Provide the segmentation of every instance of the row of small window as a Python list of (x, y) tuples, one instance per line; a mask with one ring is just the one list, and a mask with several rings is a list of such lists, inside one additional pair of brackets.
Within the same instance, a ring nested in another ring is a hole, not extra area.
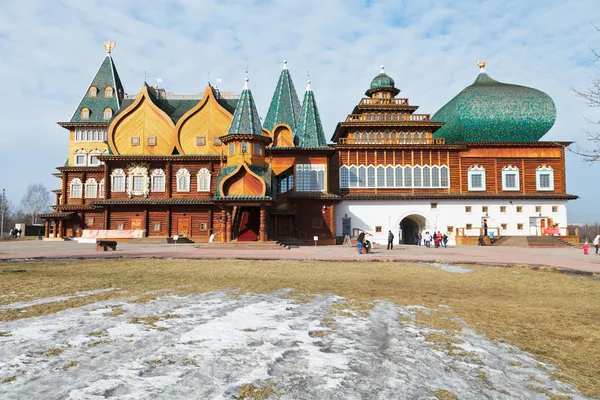
[(390, 165), (386, 166), (380, 165), (376, 167), (372, 165), (366, 166), (362, 165), (358, 166), (342, 166), (340, 169), (340, 188), (347, 188), (449, 188), (449, 169), (446, 165), (438, 166), (413, 166)]
[[(80, 117), (82, 120), (86, 120), (90, 118), (91, 114), (91, 110), (89, 108), (85, 107), (83, 108), (82, 108), (80, 113)], [(107, 120), (111, 119), (113, 115), (113, 110), (110, 108), (105, 108), (103, 113), (103, 117), (106, 121)]]
[[(259, 155), (259, 157), (262, 153), (262, 146), (260, 142), (253, 142), (253, 146), (252, 151), (254, 155)], [(239, 150), (240, 154), (244, 154), (248, 153), (248, 143), (245, 141), (241, 141), (243, 142), (239, 142)], [(232, 143), (229, 143), (229, 155), (233, 155), (236, 151), (236, 147), (234, 142), (230, 142)]]
[[(296, 191), (301, 192), (312, 192), (325, 191), (326, 184), (325, 181), (325, 164), (296, 164), (296, 175), (295, 179), (296, 183)], [(288, 185), (294, 185), (293, 176), (290, 175), (291, 181), (288, 181)]]
[[(517, 226), (517, 230), (524, 230), (524, 224), (522, 223), (517, 223), (516, 226)], [(501, 222), (500, 227), (503, 230), (507, 230), (508, 228), (508, 224), (506, 223), (502, 223)], [(466, 230), (470, 230), (473, 229), (473, 225), (471, 224), (466, 224)], [(454, 227), (448, 226), (448, 231), (451, 232), (453, 231)]]
[(104, 198), (104, 180), (102, 180), (98, 183), (94, 178), (87, 179), (84, 186), (80, 178), (74, 178), (70, 184), (70, 198), (83, 198), (83, 189), (85, 185), (85, 198)]
[(102, 164), (97, 157), (103, 154), (108, 154), (108, 151), (100, 152), (98, 149), (88, 152), (82, 149), (76, 151), (74, 157), (74, 166), (98, 166)]
[[(149, 177), (146, 168), (137, 168), (127, 174), (121, 169), (114, 170), (111, 176), (111, 184), (112, 192), (127, 192), (134, 195), (144, 195), (148, 193), (151, 186), (151, 191), (156, 192), (165, 192), (166, 177), (165, 172), (161, 169), (154, 169)], [(185, 168), (180, 168), (176, 174), (176, 192), (190, 192), (191, 176), (190, 172)], [(209, 192), (211, 184), (211, 172), (207, 169), (202, 167), (196, 175), (198, 192)]]
[[(481, 209), (482, 209), (481, 213), (488, 213), (489, 211), (489, 206), (482, 206)], [(473, 210), (472, 206), (465, 206), (465, 212), (470, 214)], [(503, 213), (507, 212), (507, 206), (500, 206), (499, 209), (501, 213)], [(535, 206), (535, 212), (537, 213), (541, 213), (542, 211), (542, 206)], [(522, 206), (516, 206), (516, 212), (520, 213), (524, 211)], [(558, 206), (552, 206), (552, 212), (554, 213), (558, 213)], [(431, 203), (433, 208), (437, 208), (437, 203)]]
[(415, 139), (426, 139), (428, 135), (424, 132), (399, 132), (387, 130), (383, 132), (366, 132), (364, 131), (360, 132), (358, 131), (354, 133), (354, 139), (370, 139), (374, 140), (389, 139), (408, 140)]
[(107, 131), (102, 129), (87, 130), (83, 129), (75, 129), (75, 142), (107, 142)]
[[(509, 164), (502, 169), (502, 191), (520, 191), (520, 172), (518, 168)], [(537, 191), (554, 191), (554, 172), (552, 168), (543, 164), (536, 169), (536, 187)], [(486, 172), (483, 167), (476, 165), (469, 168), (468, 173), (468, 191), (486, 191)]]
[[(91, 86), (88, 91), (88, 96), (92, 98), (93, 98), (97, 97), (98, 93), (98, 89), (96, 87), (92, 86)], [(114, 95), (114, 91), (112, 87), (106, 87), (104, 91), (104, 97), (107, 98), (112, 98)]]
[[(155, 232), (161, 231), (161, 223), (157, 222), (152, 224), (152, 230)], [(200, 231), (204, 231), (208, 230), (208, 224), (206, 223), (200, 223), (199, 225), (199, 229)], [(124, 228), (124, 224), (119, 222), (116, 226), (117, 230), (123, 230)], [(92, 224), (88, 223), (88, 227), (89, 226), (93, 225), (93, 221), (92, 219)]]

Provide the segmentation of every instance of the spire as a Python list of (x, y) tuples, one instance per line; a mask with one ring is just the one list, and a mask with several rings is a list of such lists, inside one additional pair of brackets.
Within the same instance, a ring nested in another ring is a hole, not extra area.
[(262, 128), (259, 117), (252, 94), (248, 86), (249, 79), (247, 73), (246, 74), (244, 86), (239, 100), (238, 100), (231, 124), (228, 131), (228, 135), (239, 134), (246, 134), (263, 136), (262, 132)]
[[(104, 109), (111, 108), (113, 116), (119, 110), (121, 101), (124, 94), (123, 87), (111, 54), (116, 43), (108, 41), (103, 44), (107, 54), (92, 81), (86, 91), (70, 122), (108, 122), (104, 117)], [(89, 119), (81, 119), (81, 111), (85, 108), (89, 110)], [(112, 90), (112, 94), (107, 93), (106, 89), (110, 87)], [(95, 95), (90, 89), (94, 87), (96, 91)]]
[(314, 95), (310, 85), (310, 79), (307, 83), (307, 90), (306, 90), (298, 122), (294, 130), (294, 144), (299, 147), (318, 147), (327, 145), (318, 109)]
[(384, 66), (385, 65), (382, 65), (380, 70), (380, 74), (384, 74), (385, 73)]
[(272, 131), (277, 124), (287, 124), (293, 129), (297, 122), (301, 107), (291, 76), (287, 67), (287, 61), (284, 61), (283, 67), (268, 111), (264, 123), (264, 127)]
[(477, 64), (480, 69), (480, 73), (486, 73), (485, 69), (486, 65), (486, 61), (478, 61)]

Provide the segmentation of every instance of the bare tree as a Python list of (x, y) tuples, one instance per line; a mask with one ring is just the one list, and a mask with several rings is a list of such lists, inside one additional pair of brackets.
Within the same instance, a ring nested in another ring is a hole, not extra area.
[(38, 221), (38, 215), (43, 212), (48, 210), (50, 203), (50, 193), (46, 187), (41, 183), (36, 184), (30, 184), (22, 200), (21, 206), (25, 214), (30, 217), (31, 224), (36, 224)]
[[(580, 148), (577, 144), (575, 150), (571, 150), (571, 151), (584, 157), (584, 161), (592, 163), (600, 160), (600, 132), (587, 130), (586, 134), (588, 139), (592, 144), (593, 148)], [(574, 90), (586, 103), (589, 107), (594, 108), (600, 107), (600, 72), (597, 72), (591, 79), (590, 85), (587, 90), (583, 91)], [(591, 50), (595, 63), (600, 63), (600, 52), (592, 48)], [(589, 122), (595, 125), (600, 125), (600, 121), (589, 120)], [(600, 31), (600, 27), (594, 26), (599, 33)]]

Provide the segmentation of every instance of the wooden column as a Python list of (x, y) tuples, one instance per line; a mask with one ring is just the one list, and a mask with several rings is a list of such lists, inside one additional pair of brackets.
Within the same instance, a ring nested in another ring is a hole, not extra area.
[(172, 194), (172, 190), (171, 167), (171, 163), (167, 161), (165, 168), (165, 172), (166, 178), (165, 176), (166, 182), (165, 181), (166, 188), (165, 186), (166, 192), (166, 196), (167, 198), (171, 198)]
[(58, 236), (56, 237), (63, 238), (63, 221), (61, 218), (58, 223)]
[(81, 212), (81, 221), (80, 228), (77, 233), (80, 236), (78, 237), (82, 236), (82, 233), (86, 226), (85, 212)]
[(231, 241), (232, 234), (231, 229), (232, 231), (232, 220), (231, 222), (232, 217), (232, 213), (231, 211), (227, 211), (226, 224), (226, 241), (229, 242)]
[(68, 176), (67, 172), (63, 172), (62, 180), (61, 184), (62, 194), (62, 204), (68, 204), (69, 200), (67, 195), (68, 191), (68, 184), (67, 179), (68, 181)]
[(44, 236), (47, 238), (49, 238), (50, 230), (50, 222), (49, 220), (45, 220), (45, 231)]
[(144, 231), (144, 236), (147, 237), (149, 236), (149, 212), (147, 206), (145, 210), (144, 223), (144, 227), (145, 233)]
[(334, 238), (335, 236), (335, 206), (336, 205), (332, 204), (328, 207), (330, 207), (330, 225), (331, 237)]
[(259, 241), (261, 242), (265, 242), (266, 240), (266, 209), (263, 205), (260, 209), (260, 218), (259, 237)]
[(225, 209), (221, 209), (221, 213), (220, 230), (221, 230), (220, 234), (221, 242), (225, 242), (226, 240), (226, 213)]
[(166, 229), (167, 237), (171, 237), (171, 209), (170, 206), (167, 210), (167, 218), (166, 225), (167, 223)]
[(211, 207), (208, 211), (208, 222), (207, 227), (208, 233), (209, 239), (211, 234), (212, 236), (213, 231), (213, 211)]
[[(106, 208), (104, 210), (104, 214), (103, 229), (108, 230), (110, 229), (109, 220), (109, 210), (107, 205)], [(106, 180), (105, 183), (106, 185)]]
[[(108, 164), (105, 164), (104, 168), (104, 197), (105, 199), (109, 199), (111, 190), (110, 191), (111, 186), (110, 173), (110, 169)], [(107, 229), (109, 228), (104, 228)]]

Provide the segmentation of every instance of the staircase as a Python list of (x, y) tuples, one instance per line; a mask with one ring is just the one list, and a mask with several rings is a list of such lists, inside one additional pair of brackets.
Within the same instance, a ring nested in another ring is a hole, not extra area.
[[(191, 239), (184, 237), (180, 236), (176, 242), (178, 244), (189, 244), (194, 243)], [(170, 244), (175, 244), (175, 241), (172, 239), (174, 238), (167, 238), (167, 243)]]
[(506, 240), (496, 242), (495, 245), (511, 246), (516, 247), (529, 247), (529, 244), (526, 236), (504, 236), (506, 237), (502, 237)]
[(553, 236), (527, 236), (527, 240), (530, 247), (550, 247), (548, 248), (557, 247), (574, 247), (572, 244)]
[(245, 210), (242, 213), (239, 230), (239, 234), (237, 238), (237, 242), (249, 242), (258, 240), (258, 229), (256, 229), (259, 225), (259, 221), (260, 215), (256, 212), (252, 212)]
[(303, 241), (299, 239), (292, 237), (283, 237), (279, 239), (275, 242), (281, 246), (289, 248), (289, 249), (294, 248), (298, 248), (301, 246), (303, 246), (307, 244)]

